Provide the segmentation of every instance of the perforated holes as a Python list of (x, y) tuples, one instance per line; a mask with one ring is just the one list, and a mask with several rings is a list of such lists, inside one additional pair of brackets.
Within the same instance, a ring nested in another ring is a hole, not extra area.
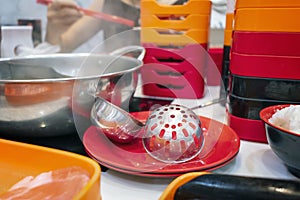
[(184, 128), (183, 127), (182, 131), (185, 137), (188, 137), (189, 136), (188, 131)]
[(154, 125), (153, 123), (153, 127), (152, 125), (150, 129), (152, 131), (158, 126), (156, 122)]
[(159, 135), (160, 138), (163, 138), (165, 133), (165, 129), (161, 129)]
[(195, 130), (197, 128), (195, 124), (191, 122), (188, 123), (191, 128)]
[(148, 118), (151, 119), (157, 118), (156, 117), (156, 115), (152, 115)]
[(172, 131), (172, 139), (175, 140), (177, 139), (177, 132), (176, 131)]

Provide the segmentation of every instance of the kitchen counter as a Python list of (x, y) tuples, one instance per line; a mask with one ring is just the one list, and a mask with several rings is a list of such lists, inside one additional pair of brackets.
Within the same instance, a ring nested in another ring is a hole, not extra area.
[[(241, 141), (240, 151), (236, 158), (232, 162), (225, 166), (211, 172), (216, 173), (257, 177), (263, 177), (283, 179), (292, 179), (297, 180), (296, 177), (289, 173), (281, 161), (271, 150), (267, 144), (256, 143), (245, 141)], [(125, 174), (111, 170), (101, 173), (101, 191), (103, 200), (114, 200), (118, 199), (127, 200), (157, 200), (168, 185), (174, 178), (153, 178), (130, 175)]]

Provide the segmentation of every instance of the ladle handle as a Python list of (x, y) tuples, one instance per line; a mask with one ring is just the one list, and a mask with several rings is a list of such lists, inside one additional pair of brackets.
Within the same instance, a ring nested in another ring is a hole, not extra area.
[(137, 57), (138, 60), (142, 61), (145, 55), (146, 51), (144, 47), (136, 45), (130, 45), (132, 46), (127, 46), (120, 48), (117, 49), (110, 53), (110, 55), (115, 56), (122, 56), (131, 52), (133, 52), (139, 50), (140, 52), (140, 53)]
[(216, 98), (218, 99), (214, 99), (210, 101), (204, 103), (191, 108), (193, 110), (201, 108), (215, 104), (220, 103), (225, 101), (225, 98)]

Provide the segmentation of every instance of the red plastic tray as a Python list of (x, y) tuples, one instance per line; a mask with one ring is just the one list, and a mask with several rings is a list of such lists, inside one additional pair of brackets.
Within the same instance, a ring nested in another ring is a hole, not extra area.
[(181, 72), (194, 68), (198, 69), (200, 73), (203, 73), (205, 64), (210, 56), (209, 52), (206, 49), (208, 44), (193, 44), (181, 46), (161, 46), (151, 43), (142, 43), (143, 47), (147, 50), (145, 56), (143, 60), (145, 64), (150, 63), (157, 63), (170, 66), (175, 69)]
[(255, 77), (268, 78), (272, 78), (291, 79), (300, 80), (300, 57), (288, 56), (276, 56), (258, 55), (240, 54), (235, 52), (231, 52), (230, 67), (230, 72), (235, 75)]
[(143, 88), (143, 93), (146, 95), (159, 97), (182, 98), (199, 98), (203, 97), (204, 91), (204, 80), (201, 74), (193, 67), (189, 70), (185, 68), (185, 73), (179, 72), (174, 68), (156, 63), (151, 64), (147, 64), (141, 69), (141, 73)]
[(209, 54), (214, 62), (213, 65), (208, 66), (207, 68), (206, 79), (207, 85), (212, 86), (217, 86), (221, 84), (222, 77), (221, 75), (222, 71), (223, 55), (223, 48), (210, 48), (208, 51)]
[(261, 32), (239, 31), (234, 30), (232, 37), (232, 51), (238, 53), (245, 54), (268, 55), (292, 56), (300, 56), (300, 50), (299, 52), (300, 44), (300, 32)]
[(235, 116), (228, 113), (227, 114), (227, 124), (237, 133), (240, 138), (240, 139), (250, 141), (256, 142), (267, 143), (267, 139), (264, 124), (262, 120), (253, 120), (244, 118), (240, 118)]
[(187, 45), (179, 48), (177, 47), (168, 47), (164, 48), (152, 43), (144, 43), (143, 45), (146, 49), (146, 54), (144, 58), (144, 65), (141, 71), (141, 76), (143, 84), (143, 91), (145, 95), (162, 97), (181, 98), (199, 98), (203, 97), (204, 89), (204, 79), (206, 71), (206, 67), (209, 63), (213, 64), (211, 59), (209, 60), (210, 56), (206, 49), (206, 45), (194, 44)]

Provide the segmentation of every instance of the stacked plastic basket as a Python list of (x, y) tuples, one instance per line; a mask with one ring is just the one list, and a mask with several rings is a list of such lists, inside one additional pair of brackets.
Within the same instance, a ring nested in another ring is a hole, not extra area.
[(262, 108), (272, 105), (279, 104), (299, 104), (300, 102), (300, 35), (300, 21), (296, 19), (300, 18), (300, 1), (290, 0), (237, 0), (235, 8), (230, 64), (230, 88), (228, 98), (228, 123), (239, 135), (243, 139), (261, 142), (267, 142), (263, 123), (259, 118), (259, 113)]
[(211, 2), (208, 0), (190, 0), (183, 4), (177, 5), (171, 5), (161, 4), (154, 0), (141, 0), (141, 43), (146, 49), (146, 54), (144, 60), (144, 66), (141, 71), (141, 77), (143, 84), (143, 94), (150, 96), (168, 98), (201, 98), (204, 94), (204, 81), (207, 51), (208, 46), (211, 8)]

